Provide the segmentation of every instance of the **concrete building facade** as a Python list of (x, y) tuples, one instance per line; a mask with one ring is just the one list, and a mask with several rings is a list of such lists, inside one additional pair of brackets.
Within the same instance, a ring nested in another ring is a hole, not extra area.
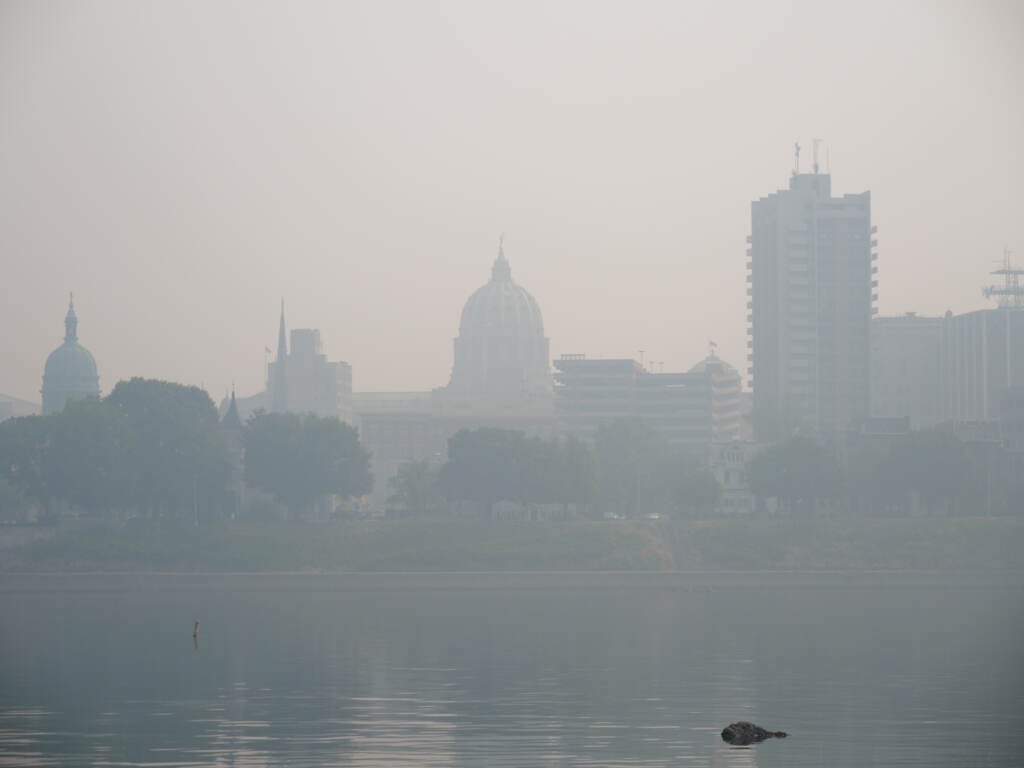
[(870, 321), (874, 313), (876, 260), (869, 192), (832, 197), (830, 174), (793, 172), (789, 187), (752, 202), (748, 258), (748, 357), (755, 412), (792, 411), (803, 430), (829, 440), (869, 414)]
[(871, 398), (870, 415), (874, 418), (891, 418), (908, 417), (911, 430), (933, 427), (942, 420), (941, 408), (942, 372), (940, 368), (940, 351), (943, 337), (944, 319), (940, 317), (919, 316), (911, 312), (900, 316), (878, 317), (873, 320), (871, 331)]
[(320, 332), (314, 329), (293, 329), (290, 334), (290, 348), (286, 340), (284, 311), (282, 307), (276, 360), (268, 365), (268, 398), (271, 412), (289, 412), (339, 418), (343, 421), (353, 423), (352, 398), (352, 369), (349, 363), (342, 361), (329, 361), (323, 351)]
[(1005, 391), (1024, 384), (1024, 308), (1002, 307), (954, 315), (948, 312), (943, 320), (939, 362), (941, 374), (940, 413), (942, 421), (990, 420), (998, 418)]
[(637, 419), (664, 436), (670, 444), (703, 462), (707, 461), (712, 444), (739, 440), (741, 436), (740, 374), (713, 354), (685, 373), (656, 373), (647, 370), (636, 361), (629, 359), (587, 359), (582, 355), (565, 355), (555, 361), (555, 407), (560, 432), (590, 441), (601, 424), (620, 419)]

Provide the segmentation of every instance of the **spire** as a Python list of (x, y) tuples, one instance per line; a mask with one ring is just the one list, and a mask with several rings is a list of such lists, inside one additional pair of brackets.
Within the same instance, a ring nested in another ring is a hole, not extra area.
[(499, 237), (499, 246), (498, 255), (492, 266), (492, 282), (511, 282), (511, 275), (510, 266), (505, 256), (503, 249), (503, 245), (504, 233)]
[(226, 429), (240, 430), (242, 426), (238, 411), (234, 386), (232, 388), (229, 407), (221, 421), (221, 425)]
[(277, 355), (276, 361), (269, 366), (269, 377), (268, 386), (271, 403), (271, 412), (277, 413), (286, 412), (288, 403), (287, 370), (287, 342), (283, 299), (282, 298)]
[(66, 315), (65, 322), (66, 332), (64, 342), (77, 342), (77, 316), (74, 309), (73, 298), (73, 293), (70, 294), (68, 311)]
[(283, 362), (287, 356), (287, 348), (286, 331), (284, 307), (284, 301), (282, 297), (281, 304), (281, 308), (278, 343), (277, 354), (277, 362)]

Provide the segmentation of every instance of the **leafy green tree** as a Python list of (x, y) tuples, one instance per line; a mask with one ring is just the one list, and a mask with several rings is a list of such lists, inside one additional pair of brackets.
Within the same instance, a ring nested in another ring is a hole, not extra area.
[(886, 464), (888, 455), (887, 450), (873, 445), (855, 447), (846, 461), (845, 484), (846, 508), (849, 513), (862, 517), (889, 514), (893, 512), (899, 501), (888, 489), (885, 482)]
[(761, 498), (777, 498), (781, 509), (791, 511), (812, 511), (817, 501), (838, 498), (841, 488), (841, 473), (839, 465), (832, 453), (823, 446), (806, 437), (794, 437), (784, 442), (768, 447), (756, 455), (750, 462), (749, 471), (751, 490)]
[(958, 511), (965, 500), (980, 508), (986, 507), (983, 488), (984, 483), (976, 467), (972, 464), (963, 442), (954, 434), (941, 430), (929, 429), (912, 432), (894, 444), (889, 451), (879, 473), (879, 484), (889, 496), (901, 500), (904, 508), (909, 504), (908, 497), (917, 493), (926, 512)]
[(328, 494), (350, 497), (363, 495), (371, 490), (373, 482), (370, 470), (370, 457), (361, 444), (356, 430), (338, 419), (287, 413), (259, 413), (251, 417), (245, 428), (243, 440), (245, 452), (245, 475), (247, 482), (270, 493), (294, 513), (310, 508), (318, 498)]
[(435, 513), (444, 508), (444, 499), (440, 490), (440, 470), (426, 459), (419, 461), (408, 461), (399, 466), (395, 476), (390, 479), (388, 484), (392, 492), (387, 502), (407, 513)]
[(476, 503), (482, 514), (489, 515), (494, 504), (500, 500), (525, 501), (526, 492), (524, 479), (527, 471), (528, 453), (528, 440), (522, 432), (493, 428), (481, 428), (473, 430), (461, 430), (448, 440), (448, 460), (441, 470), (440, 480), (442, 493), (450, 500)]
[(714, 512), (720, 502), (723, 490), (721, 485), (715, 476), (709, 471), (702, 469), (690, 468), (682, 472), (677, 482), (676, 489), (676, 502), (678, 512), (684, 515), (695, 516), (709, 515)]
[(654, 512), (667, 511), (671, 505), (674, 483), (682, 461), (672, 450), (665, 438), (643, 423), (635, 420), (619, 420), (603, 424), (597, 429), (594, 439), (594, 453), (598, 476), (598, 498), (613, 512), (634, 516), (642, 512)]
[(128, 504), (139, 511), (162, 512), (190, 511), (197, 502), (206, 509), (224, 502), (230, 471), (225, 441), (219, 426), (217, 410), (208, 394), (199, 388), (165, 381), (135, 378), (119, 382), (103, 403), (121, 413), (129, 432), (130, 446), (126, 459)]
[(441, 469), (441, 491), (449, 500), (476, 503), (483, 514), (489, 514), (494, 503), (504, 500), (525, 504), (576, 504), (579, 509), (585, 507), (594, 496), (596, 470), (591, 449), (579, 440), (549, 440), (527, 437), (523, 432), (492, 428), (460, 431), (449, 440), (449, 460)]
[(134, 462), (132, 434), (126, 419), (118, 410), (99, 400), (86, 399), (69, 402), (61, 412), (53, 417), (53, 426), (46, 449), (42, 457), (42, 466), (47, 486), (54, 495), (85, 511), (99, 513), (126, 508), (132, 501), (130, 491)]
[(0, 476), (24, 496), (43, 504), (49, 496), (43, 473), (43, 455), (49, 443), (55, 422), (55, 418), (50, 416), (27, 416), (13, 418), (0, 422)]
[(0, 521), (9, 522), (22, 521), (26, 519), (33, 505), (30, 499), (25, 496), (20, 489), (13, 485), (4, 477), (0, 475)]
[(553, 500), (565, 507), (574, 503), (578, 512), (590, 509), (596, 495), (597, 479), (597, 467), (593, 451), (587, 444), (574, 437), (569, 437), (558, 444), (557, 459), (556, 463), (557, 471), (554, 496)]

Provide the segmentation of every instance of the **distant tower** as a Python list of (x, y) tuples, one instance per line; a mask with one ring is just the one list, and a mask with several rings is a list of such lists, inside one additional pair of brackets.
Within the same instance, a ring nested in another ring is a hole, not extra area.
[(69, 307), (66, 315), (64, 343), (51, 353), (45, 363), (42, 388), (42, 414), (61, 412), (68, 400), (99, 396), (100, 392), (96, 363), (91, 353), (78, 343), (77, 328), (78, 322), (74, 307), (72, 295), (69, 301)]
[(984, 296), (988, 298), (997, 297), (999, 307), (1005, 309), (1024, 309), (1024, 288), (1021, 284), (1021, 277), (1024, 273), (1024, 269), (1014, 267), (1011, 260), (1011, 254), (1009, 250), (1004, 250), (1004, 257), (1000, 268), (990, 274), (1003, 277), (1003, 285), (992, 285), (983, 289)]
[[(869, 413), (870, 325), (876, 297), (874, 228), (870, 219), (870, 192), (832, 197), (830, 173), (793, 173), (788, 188), (753, 202), (748, 254), (748, 283), (749, 359), (755, 411), (788, 426), (783, 431), (797, 429), (831, 440)], [(758, 439), (778, 437), (765, 434)]]
[(221, 427), (226, 431), (233, 433), (239, 433), (242, 429), (242, 423), (239, 415), (236, 398), (235, 390), (233, 385), (228, 409), (221, 420)]
[(244, 500), (245, 487), (244, 482), (244, 460), (243, 427), (238, 410), (235, 392), (233, 385), (229, 406), (220, 423), (221, 429), (224, 436), (231, 470), (230, 483), (230, 491), (233, 498), (234, 508), (233, 512), (236, 519), (240, 516)]
[(271, 396), (271, 412), (280, 413), (287, 411), (288, 403), (287, 380), (287, 359), (288, 355), (284, 303), (282, 298), (276, 361), (269, 366), (268, 377), (268, 386)]

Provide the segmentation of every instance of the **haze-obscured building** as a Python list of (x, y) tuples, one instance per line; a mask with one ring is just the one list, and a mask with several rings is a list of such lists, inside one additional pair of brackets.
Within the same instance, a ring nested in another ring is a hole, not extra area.
[(555, 362), (555, 402), (560, 433), (590, 440), (602, 424), (621, 419), (637, 419), (665, 437), (670, 444), (703, 461), (707, 461), (712, 444), (736, 441), (741, 438), (741, 377), (733, 367), (712, 354), (685, 373), (657, 373), (649, 371), (633, 359), (588, 359), (583, 355), (564, 355)]
[(755, 411), (779, 413), (790, 410), (803, 429), (830, 441), (869, 413), (869, 384), (870, 320), (874, 313), (876, 260), (869, 192), (832, 197), (830, 175), (816, 172), (811, 174), (794, 171), (788, 188), (752, 202), (748, 258), (749, 361)]
[(18, 398), (0, 393), (0, 422), (10, 418), (39, 414), (41, 409), (40, 404)]
[(447, 420), (461, 420), (470, 425), (518, 428), (533, 432), (550, 430), (553, 424), (552, 381), (549, 359), (549, 341), (545, 335), (540, 307), (532, 295), (512, 279), (510, 265), (499, 243), (499, 252), (492, 266), (490, 280), (468, 298), (461, 313), (458, 336), (454, 340), (454, 361), (448, 385), (437, 392), (435, 406)]
[(402, 464), (412, 461), (428, 461), (439, 467), (447, 458), (447, 442), (450, 432), (434, 414), (434, 394), (430, 392), (359, 392), (353, 394), (353, 405), (361, 441), (371, 454), (371, 467), (374, 478), (374, 487), (370, 495), (370, 506), (374, 509), (383, 509), (390, 493), (388, 483), (396, 474)]
[(293, 329), (290, 334), (290, 348), (286, 336), (284, 309), (282, 305), (276, 360), (268, 365), (267, 393), (271, 412), (288, 412), (338, 418), (351, 424), (354, 420), (352, 406), (352, 370), (349, 363), (342, 361), (329, 361), (324, 353), (319, 329)]
[(90, 352), (79, 343), (77, 331), (78, 321), (72, 298), (65, 318), (65, 333), (64, 342), (49, 355), (45, 363), (41, 393), (43, 414), (49, 414), (61, 411), (69, 400), (98, 397), (100, 393), (99, 379), (95, 360)]
[(520, 430), (533, 435), (552, 436), (555, 429), (548, 339), (545, 335), (540, 306), (531, 294), (514, 281), (502, 244), (492, 265), (490, 280), (467, 298), (461, 313), (458, 334), (454, 341), (454, 360), (448, 385), (428, 392), (355, 393), (354, 407), (363, 443), (371, 451), (375, 485), (370, 504), (380, 507), (387, 498), (387, 484), (402, 463), (414, 460), (426, 460), (440, 464), (447, 460), (447, 440), (459, 430), (489, 427)]
[(750, 489), (749, 478), (749, 463), (760, 447), (747, 440), (741, 440), (712, 444), (708, 464), (708, 469), (720, 484), (722, 492), (717, 508), (718, 513), (725, 515), (749, 515), (755, 511), (756, 499)]
[(903, 315), (874, 318), (871, 330), (871, 400), (870, 413), (873, 418), (908, 418), (910, 429), (920, 429), (934, 426), (942, 420), (940, 405), (942, 384), (940, 361), (944, 322), (942, 317), (919, 316), (911, 311)]
[(944, 317), (940, 353), (941, 386), (940, 413), (942, 421), (989, 420), (998, 418), (1000, 403), (1005, 390), (1024, 384), (1024, 309), (1010, 306), (976, 311), (958, 315), (948, 314)]

